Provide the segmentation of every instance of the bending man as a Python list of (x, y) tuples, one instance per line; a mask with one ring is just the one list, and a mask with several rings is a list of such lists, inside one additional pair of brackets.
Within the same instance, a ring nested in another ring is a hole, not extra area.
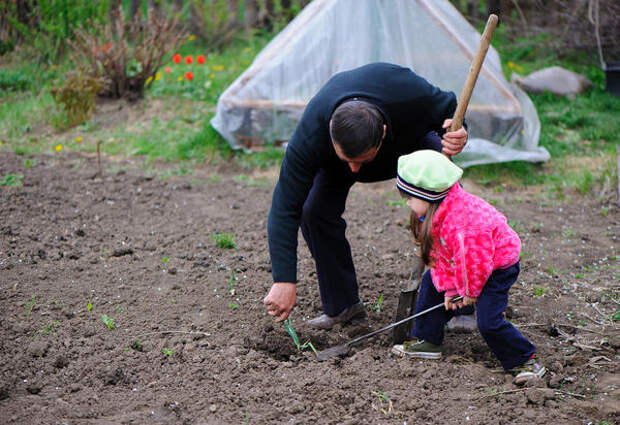
[(269, 314), (277, 321), (286, 320), (296, 303), (297, 261), (297, 237), (299, 226), (315, 261), (324, 315), (308, 321), (309, 325), (328, 330), (336, 324), (367, 319), (366, 312), (359, 298), (357, 281), (350, 246), (345, 236), (346, 223), (342, 216), (349, 190), (355, 182), (373, 182), (395, 178), (398, 157), (421, 149), (433, 149), (449, 156), (459, 153), (466, 143), (467, 133), (464, 128), (438, 136), (450, 125), (457, 103), (454, 93), (440, 90), (407, 68), (385, 63), (374, 63), (334, 75), (309, 103), (288, 145), (274, 192), (268, 222), (269, 245), (274, 283), (264, 301)]

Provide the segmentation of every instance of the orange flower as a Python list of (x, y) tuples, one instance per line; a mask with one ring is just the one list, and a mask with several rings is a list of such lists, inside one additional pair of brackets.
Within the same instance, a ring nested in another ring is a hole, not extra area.
[(171, 71), (171, 66), (170, 68), (169, 66), (165, 68), (165, 72), (168, 73), (172, 72)]
[(109, 42), (105, 44), (103, 48), (103, 52), (105, 53), (112, 47), (112, 43), (110, 42)]
[(193, 57), (191, 56), (186, 56), (185, 58), (185, 62), (189, 65), (193, 63)]
[(198, 64), (202, 64), (201, 65), (205, 63), (205, 56), (203, 55), (198, 55), (196, 59)]
[(175, 54), (173, 57), (173, 59), (174, 63), (179, 64), (181, 62), (181, 58), (182, 59), (180, 54)]
[(189, 81), (193, 80), (194, 76), (192, 72), (191, 71), (187, 71), (185, 74), (185, 78)]

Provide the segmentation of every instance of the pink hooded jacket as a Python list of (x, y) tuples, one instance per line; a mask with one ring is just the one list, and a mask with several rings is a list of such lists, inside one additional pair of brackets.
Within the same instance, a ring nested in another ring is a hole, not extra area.
[(505, 217), (492, 206), (480, 198), (467, 192), (456, 182), (452, 187), (433, 217), (432, 228), (433, 241), (431, 277), (438, 292), (445, 292), (445, 296), (459, 295), (473, 297), (478, 297), (491, 274), (494, 270), (506, 268), (515, 264), (519, 259), (521, 242), (515, 231), (508, 225)]

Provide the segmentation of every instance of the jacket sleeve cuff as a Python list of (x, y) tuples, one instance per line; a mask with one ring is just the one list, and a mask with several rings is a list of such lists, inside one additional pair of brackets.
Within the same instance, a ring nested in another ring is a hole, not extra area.
[(451, 290), (446, 290), (445, 293), (444, 297), (453, 297), (457, 295), (458, 295), (458, 291), (455, 289), (449, 289)]

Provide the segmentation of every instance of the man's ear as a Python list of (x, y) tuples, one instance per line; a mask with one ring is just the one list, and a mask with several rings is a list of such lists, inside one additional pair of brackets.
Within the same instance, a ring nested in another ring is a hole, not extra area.
[(387, 130), (387, 126), (385, 123), (383, 126), (383, 130), (382, 141), (386, 136)]

